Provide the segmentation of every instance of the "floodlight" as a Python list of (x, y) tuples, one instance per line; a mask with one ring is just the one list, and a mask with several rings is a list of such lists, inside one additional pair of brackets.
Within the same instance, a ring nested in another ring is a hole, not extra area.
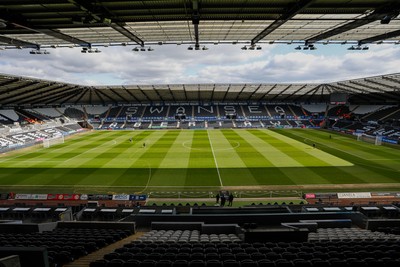
[(257, 46), (256, 49), (257, 50), (261, 50), (263, 48), (261, 46)]
[(301, 50), (301, 46), (300, 45), (296, 47), (295, 50)]
[(248, 47), (244, 46), (240, 48), (243, 50), (247, 50), (247, 48)]
[(148, 47), (147, 51), (153, 51), (155, 50), (150, 47)]
[(141, 46), (140, 51), (146, 51), (146, 50), (143, 46), (142, 48)]
[(193, 48), (194, 47), (190, 46), (189, 45), (188, 50), (193, 50)]
[(43, 54), (50, 54), (50, 52), (49, 52), (45, 50), (44, 49)]
[(361, 49), (364, 50), (369, 50), (369, 47), (367, 46), (365, 46)]
[(352, 46), (348, 48), (346, 49), (348, 50), (355, 50), (355, 48), (356, 47)]
[(208, 48), (204, 46), (203, 45), (202, 50), (208, 50)]
[(96, 48), (94, 51), (96, 53), (100, 53), (101, 51), (100, 50)]
[(305, 46), (304, 45), (303, 50), (308, 50), (309, 48), (309, 46)]
[(136, 47), (131, 50), (137, 52), (140, 50), (138, 49), (140, 48)]

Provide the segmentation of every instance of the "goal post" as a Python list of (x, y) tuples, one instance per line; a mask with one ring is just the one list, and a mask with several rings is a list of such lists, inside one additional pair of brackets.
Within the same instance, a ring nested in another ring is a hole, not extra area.
[(62, 135), (57, 135), (59, 136), (48, 138), (43, 140), (43, 146), (44, 148), (48, 148), (55, 145), (64, 143), (64, 136)]
[(369, 143), (377, 145), (381, 145), (382, 143), (382, 136), (376, 135), (378, 136), (370, 136), (362, 134), (357, 134), (357, 141), (360, 141)]

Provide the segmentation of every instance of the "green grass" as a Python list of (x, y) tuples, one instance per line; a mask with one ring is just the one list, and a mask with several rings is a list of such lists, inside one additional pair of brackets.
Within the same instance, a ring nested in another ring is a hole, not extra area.
[[(115, 192), (122, 193), (169, 191), (214, 191), (220, 188), (235, 190), (310, 190), (314, 191), (331, 190), (370, 191), (382, 188), (393, 189), (400, 189), (400, 150), (359, 142), (349, 137), (317, 130), (295, 129), (268, 130), (264, 129), (239, 130), (169, 130), (117, 131), (94, 131), (71, 138), (63, 144), (47, 148), (36, 148), (3, 155), (0, 159), (0, 186), (3, 190), (19, 192), (62, 192), (93, 193)], [(311, 143), (316, 143), (317, 149), (312, 148)], [(146, 148), (141, 146), (146, 142)], [(131, 137), (133, 142), (128, 142)], [(330, 133), (333, 138), (329, 139)]]

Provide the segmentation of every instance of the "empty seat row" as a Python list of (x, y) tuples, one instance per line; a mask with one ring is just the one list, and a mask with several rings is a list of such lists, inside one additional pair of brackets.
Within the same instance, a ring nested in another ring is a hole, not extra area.
[(125, 261), (121, 259), (104, 260), (98, 260), (90, 263), (90, 267), (354, 267), (368, 267), (372, 266), (391, 267), (398, 267), (400, 263), (399, 260), (386, 259), (380, 260), (376, 260), (372, 258), (367, 258), (363, 260), (353, 259), (342, 260), (338, 259), (330, 259), (326, 260), (317, 258), (319, 259), (304, 260), (300, 259), (290, 260), (281, 259), (275, 260), (258, 260), (260, 261), (248, 260), (239, 261), (231, 260), (222, 261), (216, 260), (209, 260), (205, 261), (201, 260), (193, 260), (189, 261), (185, 260), (177, 260), (173, 261), (167, 260), (162, 260), (158, 261), (152, 260), (148, 260), (140, 262), (135, 260), (129, 260)]

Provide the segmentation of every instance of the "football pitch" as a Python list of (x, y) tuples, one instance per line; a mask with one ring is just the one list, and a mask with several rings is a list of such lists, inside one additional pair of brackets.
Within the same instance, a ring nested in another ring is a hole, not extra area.
[(233, 129), (215, 130), (158, 130), (92, 131), (66, 139), (65, 143), (46, 148), (36, 147), (4, 154), (0, 158), (0, 188), (6, 192), (11, 191), (32, 193), (36, 192), (85, 193), (126, 193), (159, 191), (216, 190), (224, 188), (230, 190), (310, 190), (314, 191), (329, 190), (371, 191), (379, 189), (392, 190), (400, 188), (400, 149), (375, 145), (357, 141), (351, 137), (318, 130), (304, 129), (282, 129), (278, 130), (256, 129)]

